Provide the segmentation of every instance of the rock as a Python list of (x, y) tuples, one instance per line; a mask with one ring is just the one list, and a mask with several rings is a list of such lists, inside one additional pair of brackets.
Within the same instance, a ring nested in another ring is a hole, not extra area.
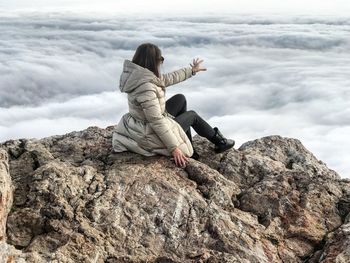
[(12, 198), (13, 198), (12, 194), (13, 194), (11, 178), (9, 173), (8, 156), (6, 151), (2, 149), (0, 149), (0, 206), (0, 241), (6, 241), (6, 222), (8, 213), (12, 205)]
[(6, 256), (29, 262), (241, 262), (316, 262), (336, 259), (349, 261), (349, 247), (350, 182), (341, 178), (313, 155), (296, 139), (271, 136), (245, 143), (238, 150), (232, 149), (220, 154), (214, 154), (213, 148), (207, 140), (198, 136), (194, 137), (195, 146), (201, 157), (198, 161), (190, 159), (185, 169), (177, 167), (168, 157), (162, 156), (145, 157), (131, 152), (112, 153), (111, 137), (113, 126), (103, 129), (92, 127), (82, 131), (38, 139), (9, 140), (0, 145), (5, 158), (0, 169), (1, 179), (1, 193), (6, 192), (12, 197), (9, 185), (13, 184), (13, 204), (8, 215), (2, 211), (0, 222), (6, 222), (5, 240), (0, 246), (0, 251)]
[(6, 243), (6, 223), (8, 215), (12, 206), (13, 198), (13, 192), (11, 178), (9, 172), (8, 155), (6, 151), (0, 148), (0, 254), (1, 262), (12, 262), (16, 260), (15, 262), (20, 262), (18, 263), (24, 262), (21, 251), (19, 251), (13, 246)]
[(327, 237), (327, 240), (324, 246), (323, 251), (321, 251), (313, 258), (311, 262), (321, 262), (325, 263), (338, 262), (349, 262), (350, 256), (350, 223), (346, 223), (348, 224), (343, 225), (338, 229), (334, 232), (330, 233)]

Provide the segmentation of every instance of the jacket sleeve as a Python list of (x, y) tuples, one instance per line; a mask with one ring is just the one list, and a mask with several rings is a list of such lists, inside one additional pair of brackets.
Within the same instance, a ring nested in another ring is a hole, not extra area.
[(155, 90), (147, 89), (137, 94), (136, 100), (141, 106), (147, 120), (150, 124), (151, 127), (161, 140), (169, 151), (170, 154), (178, 145), (178, 141), (175, 135), (169, 126), (169, 124), (165, 116), (161, 115), (161, 109), (157, 95)]
[(169, 73), (161, 74), (161, 78), (164, 82), (165, 83), (165, 87), (176, 84), (189, 78), (192, 77), (192, 67), (185, 67), (180, 69)]

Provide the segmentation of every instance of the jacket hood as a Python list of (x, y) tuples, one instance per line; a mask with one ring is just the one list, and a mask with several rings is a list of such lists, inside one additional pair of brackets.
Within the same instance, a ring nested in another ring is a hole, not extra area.
[(163, 86), (164, 88), (164, 83), (151, 71), (148, 69), (138, 65), (129, 60), (125, 59), (123, 66), (123, 71), (120, 77), (120, 79), (119, 88), (121, 92), (129, 93), (141, 85), (147, 82), (151, 82), (159, 86)]

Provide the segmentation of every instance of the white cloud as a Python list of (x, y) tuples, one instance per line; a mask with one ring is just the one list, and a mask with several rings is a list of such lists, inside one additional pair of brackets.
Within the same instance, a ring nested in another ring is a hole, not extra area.
[(338, 172), (342, 177), (350, 177), (348, 160), (350, 159), (350, 154), (348, 150), (349, 141), (347, 137), (350, 131), (350, 125), (342, 127), (335, 127), (331, 126), (314, 124), (305, 118), (302, 113), (298, 115), (293, 113), (285, 113), (253, 111), (248, 111), (235, 115), (229, 115), (217, 117), (212, 117), (207, 121), (213, 126), (218, 126), (224, 135), (228, 138), (235, 139), (237, 148), (242, 144), (248, 141), (265, 136), (274, 135), (281, 135), (285, 137), (296, 138), (300, 140), (306, 148), (310, 151), (319, 159), (327, 163), (328, 167)]
[(83, 129), (92, 126), (105, 127), (111, 125), (115, 125), (119, 120), (127, 107), (127, 100), (125, 94), (118, 94), (115, 92), (104, 92), (97, 94), (80, 96), (61, 102), (56, 102), (46, 103), (40, 106), (15, 106), (8, 108), (0, 108), (0, 141), (17, 138), (24, 138), (31, 137), (40, 138), (46, 136), (65, 133), (70, 131)]
[(165, 61), (162, 71), (167, 72), (189, 64), (194, 57), (202, 57), (208, 70), (178, 85), (167, 88), (167, 98), (177, 93), (184, 93), (188, 100), (188, 109), (196, 110), (212, 125), (221, 128), (224, 134), (236, 140), (238, 146), (245, 141), (273, 134), (297, 138), (317, 156), (342, 175), (350, 177), (347, 150), (350, 146), (347, 136), (350, 125), (350, 80), (348, 76), (350, 69), (350, 17), (300, 16), (220, 16), (210, 15), (139, 17), (111, 16), (95, 16), (55, 13), (34, 13), (0, 17), (0, 28), (2, 35), (0, 42), (0, 142), (11, 138), (40, 137), (83, 129), (93, 125), (103, 127), (116, 124), (127, 109), (126, 95), (119, 93), (118, 86), (123, 60), (131, 58), (137, 46), (143, 42), (153, 42), (161, 48)]

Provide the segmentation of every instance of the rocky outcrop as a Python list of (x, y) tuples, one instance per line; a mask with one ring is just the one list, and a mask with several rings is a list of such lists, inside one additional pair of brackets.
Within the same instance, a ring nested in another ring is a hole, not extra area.
[(0, 222), (6, 222), (6, 233), (0, 246), (0, 252), (6, 260), (23, 260), (30, 262), (259, 262), (350, 262), (349, 244), (350, 182), (346, 179), (342, 179), (311, 153), (297, 140), (278, 136), (269, 136), (243, 144), (238, 150), (234, 149), (215, 155), (212, 146), (206, 139), (195, 135), (194, 144), (201, 157), (198, 161), (191, 159), (185, 168), (176, 167), (169, 157), (161, 156), (146, 157), (132, 153), (113, 153), (111, 146), (112, 126), (105, 129), (91, 127), (86, 130), (37, 140), (31, 139), (10, 140), (0, 145), (3, 150), (0, 169), (0, 187), (3, 205), (0, 211)]
[(23, 262), (23, 258), (21, 255), (21, 251), (16, 250), (14, 247), (6, 243), (6, 223), (8, 214), (12, 206), (13, 198), (13, 188), (9, 171), (9, 167), (8, 156), (6, 151), (0, 148), (0, 262), (6, 262), (8, 263), (13, 262), (14, 257), (18, 257), (18, 262)]
[(8, 160), (7, 152), (1, 149), (0, 150), (0, 206), (0, 241), (6, 241), (6, 225), (7, 215), (12, 205), (12, 190), (11, 177), (10, 179)]

